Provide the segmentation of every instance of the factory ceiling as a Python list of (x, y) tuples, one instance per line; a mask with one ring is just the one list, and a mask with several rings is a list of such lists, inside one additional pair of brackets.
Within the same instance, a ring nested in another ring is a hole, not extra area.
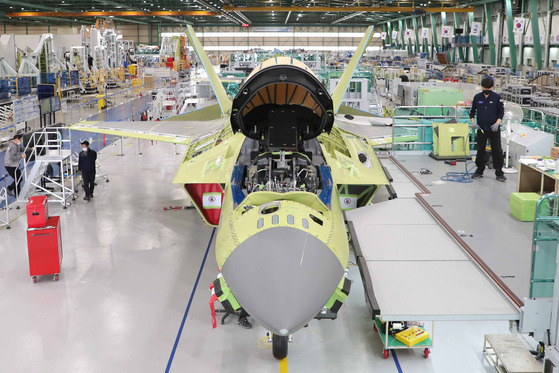
[(364, 26), (400, 18), (406, 15), (420, 15), (442, 12), (470, 12), (472, 2), (432, 0), (422, 0), (411, 2), (385, 0), (365, 1), (319, 0), (93, 0), (86, 2), (80, 0), (0, 0), (0, 24), (28, 24), (48, 23), (52, 25), (91, 24), (95, 22), (95, 18), (112, 18), (115, 23), (150, 24), (190, 24), (197, 26), (241, 25), (246, 26), (291, 26), (295, 25), (342, 26)]

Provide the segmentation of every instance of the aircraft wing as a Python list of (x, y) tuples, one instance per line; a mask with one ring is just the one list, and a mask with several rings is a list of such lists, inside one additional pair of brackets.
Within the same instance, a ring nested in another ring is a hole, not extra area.
[(98, 133), (173, 143), (187, 145), (194, 143), (199, 140), (218, 134), (229, 127), (229, 117), (222, 117), (217, 106), (217, 105), (212, 106), (167, 119), (162, 121), (113, 121), (109, 122), (95, 121), (82, 121), (70, 126), (70, 130), (75, 130)]
[(334, 112), (336, 113), (340, 110), (341, 104), (354, 73), (361, 58), (372, 38), (374, 26), (369, 26), (365, 32), (365, 34), (360, 43), (358, 47), (345, 70), (341, 78), (332, 95), (333, 105)]
[(193, 28), (191, 25), (187, 25), (186, 35), (196, 54), (207, 74), (211, 85), (217, 98), (222, 115), (226, 115), (231, 109), (232, 103), (227, 94), (208, 57), (204, 51), (202, 45), (197, 37)]

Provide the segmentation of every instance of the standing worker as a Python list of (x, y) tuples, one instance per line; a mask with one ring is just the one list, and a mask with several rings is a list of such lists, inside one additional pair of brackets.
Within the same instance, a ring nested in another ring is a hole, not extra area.
[[(482, 92), (475, 95), (473, 99), (470, 114), (472, 128), (477, 130), (477, 147), (476, 164), (477, 168), (474, 174), (472, 175), (472, 179), (482, 178), (485, 167), (485, 154), (487, 139), (489, 140), (491, 147), (494, 168), (497, 181), (505, 182), (507, 179), (502, 171), (503, 165), (503, 155), (501, 141), (500, 127), (504, 114), (504, 107), (499, 94), (493, 92), (494, 82), (493, 78), (489, 77), (484, 77), (481, 83), (482, 87)], [(476, 121), (476, 113), (477, 115), (477, 124)]]
[(20, 146), (22, 142), (22, 135), (15, 135), (12, 139), (8, 146), (5, 156), (4, 163), (6, 169), (8, 173), (14, 180), (12, 184), (8, 186), (7, 193), (13, 197), (17, 197), (21, 189), (20, 188), (22, 177), (21, 172), (19, 168), (20, 162), (22, 158), (26, 158), (26, 155), (23, 150)]
[(88, 55), (88, 65), (90, 72), (92, 69), (93, 65), (93, 61), (94, 61), (92, 56), (90, 55)]
[(94, 187), (95, 183), (96, 169), (96, 165), (97, 153), (93, 150), (89, 148), (89, 141), (82, 141), (82, 150), (79, 154), (79, 159), (78, 168), (82, 176), (83, 186), (85, 193), (84, 200), (89, 201), (93, 196)]

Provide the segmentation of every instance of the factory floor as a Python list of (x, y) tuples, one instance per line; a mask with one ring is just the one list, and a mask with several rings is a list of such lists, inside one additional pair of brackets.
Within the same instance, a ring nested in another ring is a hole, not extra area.
[[(142, 155), (137, 155), (137, 140), (124, 140), (125, 156), (116, 156), (120, 151), (119, 140), (99, 152), (99, 159), (109, 173), (110, 183), (99, 182), (92, 202), (84, 202), (82, 190), (74, 204), (67, 209), (53, 203), (49, 207), (50, 215), (61, 215), (64, 255), (59, 282), (46, 275), (33, 285), (28, 274), (26, 235), (27, 224), (23, 209), (10, 211), (14, 220), (10, 230), (0, 229), (0, 352), (0, 372), (372, 372), (494, 372), (482, 355), (483, 336), (487, 333), (508, 333), (508, 322), (436, 322), (435, 347), (427, 360), (420, 351), (402, 350), (384, 360), (379, 336), (374, 333), (358, 269), (354, 264), (348, 269), (353, 288), (336, 321), (314, 321), (294, 335), (287, 360), (281, 363), (273, 358), (264, 327), (256, 325), (248, 331), (239, 327), (234, 318), (212, 330), (208, 286), (217, 275), (211, 227), (206, 226), (193, 209), (164, 211), (165, 206), (186, 206), (188, 202), (180, 186), (171, 183), (182, 156), (173, 154), (173, 145), (141, 141)], [(488, 171), (485, 178), (470, 184), (434, 183), (446, 172), (456, 169), (423, 156), (397, 158), (412, 172), (429, 167), (433, 175), (416, 175), (433, 193), (428, 197), (452, 227), (472, 235), (465, 239), (521, 297), (527, 294), (531, 223), (519, 223), (508, 214), (508, 198), (516, 183), (514, 176), (506, 183), (497, 183)], [(376, 197), (378, 204), (387, 198), (383, 189)]]

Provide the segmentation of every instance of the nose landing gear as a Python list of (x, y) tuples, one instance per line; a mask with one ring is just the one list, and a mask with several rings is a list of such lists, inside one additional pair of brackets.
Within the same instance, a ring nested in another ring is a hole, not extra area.
[(289, 336), (282, 336), (274, 334), (272, 336), (272, 345), (273, 355), (276, 359), (280, 360), (286, 357), (287, 357), (288, 352), (288, 348)]

